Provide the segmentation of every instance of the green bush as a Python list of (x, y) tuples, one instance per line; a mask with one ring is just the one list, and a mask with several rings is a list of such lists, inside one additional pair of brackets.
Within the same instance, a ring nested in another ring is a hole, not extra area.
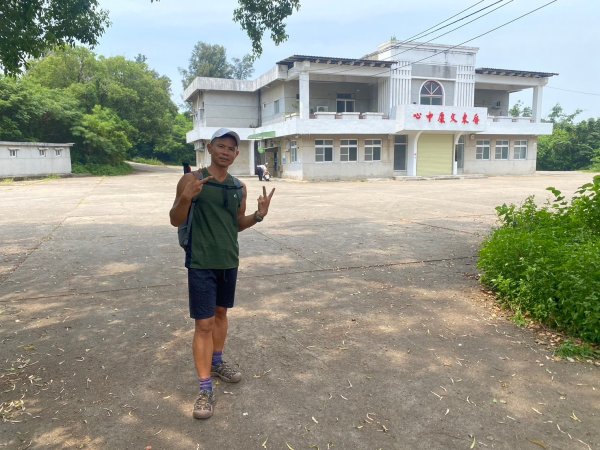
[(126, 175), (132, 173), (133, 171), (132, 167), (126, 163), (120, 163), (115, 165), (87, 163), (89, 164), (72, 163), (72, 174), (88, 174), (98, 176), (111, 176)]
[(543, 323), (593, 343), (600, 343), (600, 176), (596, 176), (593, 181), (580, 187), (569, 203), (559, 191), (553, 188), (547, 189), (554, 194), (554, 200), (539, 208), (535, 204), (533, 197), (528, 197), (520, 207), (505, 204), (496, 208), (501, 224), (482, 245), (478, 266), (482, 273), (482, 282), (498, 293), (500, 301), (511, 309)]

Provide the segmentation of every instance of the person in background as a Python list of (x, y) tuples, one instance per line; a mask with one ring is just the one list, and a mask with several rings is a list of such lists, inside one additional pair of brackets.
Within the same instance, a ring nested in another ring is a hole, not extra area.
[(257, 173), (259, 181), (263, 181), (264, 176), (268, 171), (267, 167), (268, 163), (264, 163), (266, 164), (261, 164), (256, 166), (257, 170)]

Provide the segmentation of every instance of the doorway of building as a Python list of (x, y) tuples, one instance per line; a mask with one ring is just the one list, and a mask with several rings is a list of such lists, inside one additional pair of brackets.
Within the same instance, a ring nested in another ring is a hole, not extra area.
[(396, 135), (394, 141), (394, 153), (393, 168), (395, 172), (406, 172), (407, 162), (407, 135)]
[(279, 147), (273, 147), (266, 150), (264, 154), (265, 162), (267, 166), (268, 170), (272, 177), (281, 177), (281, 161), (279, 161), (279, 156), (281, 153)]

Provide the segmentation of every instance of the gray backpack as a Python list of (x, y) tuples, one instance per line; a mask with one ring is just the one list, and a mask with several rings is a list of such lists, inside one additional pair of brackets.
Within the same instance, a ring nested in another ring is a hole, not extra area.
[[(188, 212), (188, 216), (186, 220), (182, 225), (178, 226), (178, 235), (179, 245), (185, 250), (187, 250), (189, 243), (189, 239), (191, 231), (192, 226), (193, 214), (194, 207), (197, 201), (197, 197), (192, 200), (190, 208)], [(235, 185), (235, 189), (240, 190), (240, 202), (242, 197), (242, 187), (241, 183), (237, 178), (232, 176)], [(202, 171), (198, 170), (196, 176), (200, 181), (203, 178)], [(223, 187), (222, 185), (217, 185), (209, 182), (208, 184)]]

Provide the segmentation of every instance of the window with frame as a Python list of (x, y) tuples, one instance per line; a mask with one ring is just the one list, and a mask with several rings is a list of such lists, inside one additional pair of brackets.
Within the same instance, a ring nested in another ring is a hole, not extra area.
[(315, 162), (333, 162), (333, 140), (315, 140)]
[(340, 161), (345, 162), (356, 162), (358, 159), (358, 140), (354, 139), (343, 140), (344, 139), (340, 141)]
[(298, 161), (297, 150), (297, 141), (291, 141), (290, 144), (290, 162), (293, 163)]
[(420, 93), (420, 104), (425, 105), (443, 105), (443, 90), (441, 84), (435, 81), (428, 81), (423, 84)]
[(55, 156), (57, 157), (61, 157), (62, 155), (62, 149), (55, 149)]
[(375, 139), (373, 140), (365, 140), (365, 161), (381, 161), (381, 139)]
[(495, 144), (495, 159), (498, 160), (506, 160), (508, 159), (509, 151), (509, 141), (507, 140), (497, 140)]
[(479, 160), (489, 160), (490, 158), (490, 141), (488, 140), (478, 140), (476, 143), (476, 159)]
[(279, 99), (274, 101), (274, 114), (279, 114), (280, 110), (280, 101)]
[(14, 158), (16, 158), (18, 153), (18, 149), (9, 149), (9, 157)]
[(41, 148), (37, 150), (39, 151), (39, 156), (42, 157), (46, 157), (47, 155), (47, 150), (42, 148)]
[(336, 101), (336, 110), (338, 113), (347, 112), (355, 112), (355, 101), (352, 97), (352, 94), (338, 93)]
[(528, 141), (526, 140), (518, 140), (514, 141), (514, 148), (513, 146), (514, 154), (514, 159), (517, 160), (523, 160), (527, 159), (527, 147)]

